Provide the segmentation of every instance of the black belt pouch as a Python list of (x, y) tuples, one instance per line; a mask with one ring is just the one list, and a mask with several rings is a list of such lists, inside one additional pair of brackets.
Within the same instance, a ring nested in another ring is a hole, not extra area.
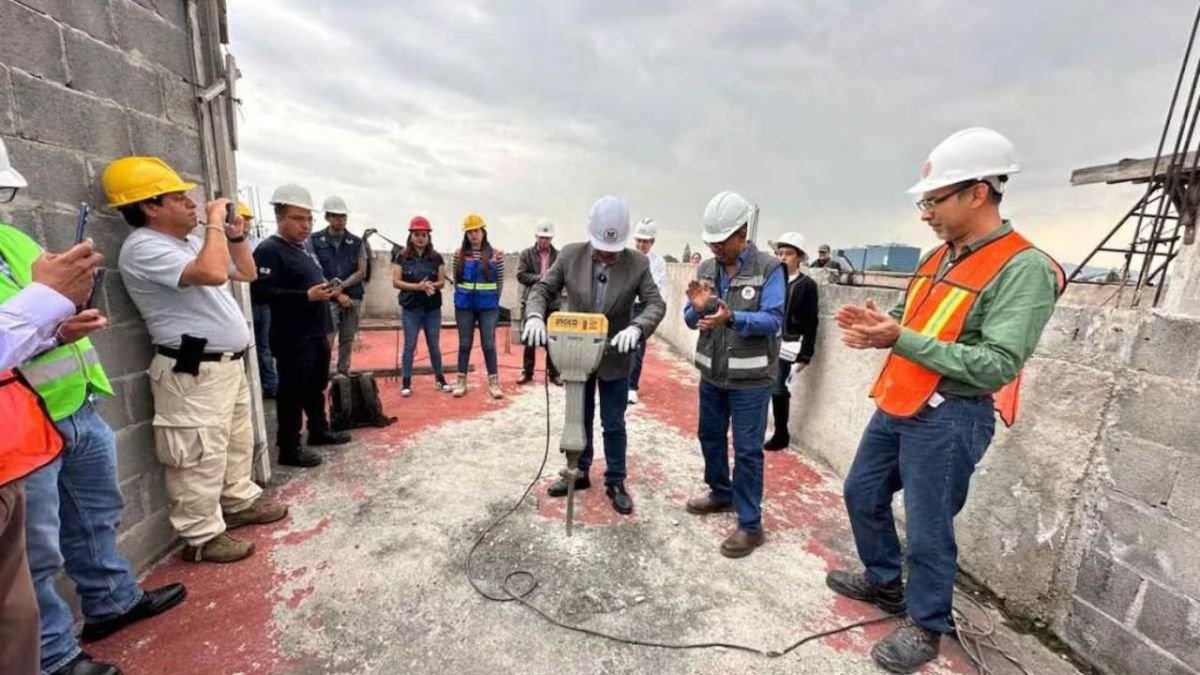
[(179, 351), (180, 353), (173, 368), (173, 372), (190, 374), (198, 377), (200, 364), (208, 341), (207, 339), (184, 334), (181, 339)]

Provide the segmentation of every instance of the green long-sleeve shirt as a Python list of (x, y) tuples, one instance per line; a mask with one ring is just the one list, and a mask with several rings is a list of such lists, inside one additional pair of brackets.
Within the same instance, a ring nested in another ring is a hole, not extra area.
[[(1042, 252), (1031, 248), (1014, 256), (980, 294), (967, 317), (962, 331), (955, 343), (943, 342), (905, 327), (893, 349), (895, 353), (943, 375), (937, 391), (947, 395), (974, 396), (993, 393), (1015, 378), (1036, 347), (1045, 326), (1052, 314), (1058, 294), (1057, 278), (1054, 263)], [(954, 260), (960, 260), (983, 245), (1013, 231), (1007, 219), (995, 232), (980, 240), (964, 247)], [(939, 281), (950, 268), (952, 258), (945, 256), (935, 278)], [(900, 320), (904, 311), (903, 301), (889, 312), (893, 318)]]

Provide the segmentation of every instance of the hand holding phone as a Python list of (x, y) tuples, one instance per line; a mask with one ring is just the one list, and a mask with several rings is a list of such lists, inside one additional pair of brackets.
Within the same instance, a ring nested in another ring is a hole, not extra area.
[(326, 282), (325, 287), (331, 289), (340, 289), (343, 285), (343, 281), (339, 278), (335, 278), (330, 280)]

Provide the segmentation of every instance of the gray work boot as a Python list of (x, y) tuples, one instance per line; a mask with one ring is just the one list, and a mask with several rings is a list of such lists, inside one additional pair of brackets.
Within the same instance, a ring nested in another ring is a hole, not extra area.
[(942, 634), (918, 625), (907, 617), (892, 633), (875, 644), (871, 651), (871, 655), (878, 665), (890, 672), (906, 674), (916, 672), (923, 665), (937, 658)]
[(903, 583), (899, 580), (887, 585), (880, 585), (869, 581), (863, 573), (854, 573), (842, 570), (836, 570), (829, 573), (826, 578), (826, 585), (838, 594), (875, 605), (889, 614), (899, 614), (906, 611), (905, 593)]
[(255, 549), (253, 543), (236, 539), (224, 532), (199, 547), (185, 546), (182, 552), (182, 557), (185, 561), (194, 563), (205, 562), (231, 563), (244, 559), (251, 555)]

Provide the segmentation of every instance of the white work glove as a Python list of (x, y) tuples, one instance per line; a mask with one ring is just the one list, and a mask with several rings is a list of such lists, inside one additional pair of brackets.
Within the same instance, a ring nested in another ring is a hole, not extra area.
[(803, 371), (807, 364), (798, 362), (791, 364), (791, 366), (789, 374), (785, 381), (785, 386), (790, 389), (798, 374)]
[(637, 345), (642, 336), (641, 331), (637, 326), (631, 325), (622, 330), (615, 335), (611, 341), (611, 345), (617, 349), (619, 353), (625, 354), (633, 350)]
[(524, 344), (535, 347), (545, 345), (548, 338), (546, 325), (544, 321), (541, 317), (534, 316), (527, 319), (526, 320), (521, 339)]

